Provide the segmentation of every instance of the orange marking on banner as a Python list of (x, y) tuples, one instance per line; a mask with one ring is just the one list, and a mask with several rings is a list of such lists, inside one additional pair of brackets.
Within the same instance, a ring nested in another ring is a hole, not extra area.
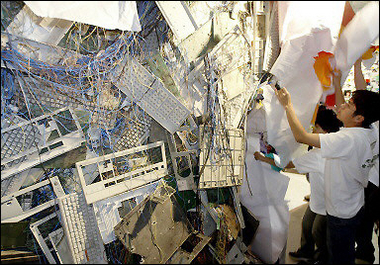
[(380, 46), (372, 46), (362, 55), (362, 59), (364, 60), (371, 59), (373, 57), (373, 53), (380, 48), (378, 47)]
[(332, 73), (332, 69), (331, 65), (329, 61), (330, 58), (334, 57), (333, 53), (322, 51), (318, 53), (318, 56), (312, 57), (316, 60), (315, 61), (313, 66), (316, 74), (324, 90), (328, 90), (330, 88), (332, 80), (331, 81)]

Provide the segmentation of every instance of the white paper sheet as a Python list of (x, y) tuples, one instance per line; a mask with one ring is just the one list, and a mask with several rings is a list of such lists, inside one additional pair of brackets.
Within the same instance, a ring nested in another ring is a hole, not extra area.
[(24, 1), (35, 14), (42, 17), (58, 18), (87, 24), (101, 27), (112, 30), (116, 29), (132, 31), (141, 31), (141, 27), (136, 5), (136, 1)]

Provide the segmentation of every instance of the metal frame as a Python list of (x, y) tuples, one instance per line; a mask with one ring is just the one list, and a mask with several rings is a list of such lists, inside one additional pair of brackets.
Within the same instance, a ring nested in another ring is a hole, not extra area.
[[(78, 162), (76, 164), (81, 184), (88, 204), (108, 198), (144, 185), (154, 181), (166, 175), (167, 173), (167, 166), (164, 142), (160, 141), (146, 145), (137, 147), (136, 147), (122, 151)], [(118, 170), (116, 165), (111, 161), (128, 155), (132, 155), (139, 152), (149, 150), (160, 146), (161, 150), (161, 162), (155, 163), (151, 165), (147, 165), (123, 174), (117, 175), (115, 173), (115, 169)], [(96, 166), (96, 178), (98, 174), (102, 180), (95, 183), (86, 184), (85, 173), (82, 168), (92, 165)]]
[[(207, 139), (200, 138), (200, 147), (201, 151), (200, 156), (200, 168), (204, 167), (204, 172), (200, 175), (199, 186), (200, 189), (215, 188), (220, 187), (237, 186), (242, 184), (244, 169), (245, 145), (243, 130), (239, 129), (226, 129), (228, 136), (230, 150), (225, 150), (223, 151), (231, 152), (232, 158), (218, 158), (217, 164), (210, 163), (210, 159), (206, 160), (208, 149)], [(221, 132), (217, 132), (221, 141), (226, 141), (227, 139), (221, 135)], [(205, 126), (201, 124), (200, 129), (200, 137), (203, 133)]]
[[(62, 227), (58, 229), (50, 233), (49, 233), (48, 237), (54, 249), (61, 264), (71, 264), (73, 263), (70, 253), (67, 253), (60, 251), (59, 247), (63, 244), (65, 244), (67, 248), (68, 251), (69, 249), (69, 248), (67, 240)], [(55, 237), (60, 234), (61, 234), (61, 237), (58, 242), (55, 241)], [(66, 253), (66, 257), (65, 255)]]
[[(60, 220), (60, 212), (55, 212), (35, 222), (30, 224), (30, 228), (36, 240), (47, 259), (50, 264), (57, 264), (57, 262), (63, 264), (65, 263), (61, 256), (66, 253), (61, 253), (57, 247), (57, 243), (55, 242), (54, 237), (59, 234), (62, 234), (60, 241), (66, 241), (62, 243), (68, 244), (62, 227), (55, 230), (48, 234), (47, 238), (43, 238), (41, 233), (38, 227), (43, 224), (56, 217)], [(46, 245), (48, 240), (52, 244), (53, 248), (51, 249)], [(53, 249), (59, 260), (56, 260), (52, 254)], [(69, 264), (73, 262), (70, 260)], [(69, 258), (71, 259), (71, 253)]]
[[(235, 26), (231, 31), (226, 34), (223, 38), (207, 55), (213, 60), (214, 65), (220, 72), (217, 79), (220, 81), (226, 80), (228, 74), (235, 72), (242, 66), (246, 65), (249, 60), (249, 55), (250, 51), (249, 47), (249, 43), (245, 35), (241, 30), (239, 26)], [(179, 87), (186, 87), (191, 89), (193, 94), (201, 99), (196, 102), (198, 107), (197, 112), (204, 113), (207, 91), (203, 88), (207, 86), (207, 81), (202, 74), (205, 72), (204, 56), (195, 59), (194, 63), (195, 67), (189, 74), (188, 78), (181, 80)], [(234, 117), (229, 117), (233, 115), (227, 116), (227, 121), (236, 129), (240, 120), (244, 114), (245, 106), (241, 106), (238, 103), (239, 109), (234, 111)], [(232, 95), (231, 99), (226, 98), (228, 104), (229, 102), (235, 98), (242, 94), (243, 92), (237, 95)], [(240, 79), (243, 79), (243, 74), (235, 73)], [(243, 90), (244, 91), (249, 90), (249, 86), (247, 84)], [(244, 50), (244, 44), (248, 48)], [(251, 80), (250, 76), (246, 79)], [(243, 105), (248, 103), (243, 102)]]
[(4, 180), (2, 180), (1, 185), (2, 183), (1, 189), (2, 197), (6, 196), (10, 194), (18, 191), (24, 184), (27, 179), (32, 178), (37, 178), (41, 177), (44, 173), (43, 169), (41, 168), (31, 168), (29, 169), (24, 171)]
[(190, 264), (192, 261), (207, 244), (211, 241), (211, 237), (206, 236), (201, 234), (202, 233), (197, 233), (193, 232), (189, 237), (193, 236), (198, 238), (199, 242), (194, 246), (193, 250), (190, 254), (186, 251), (182, 250), (180, 246), (176, 251), (170, 258), (167, 262), (167, 264)]
[[(52, 44), (57, 46), (59, 42), (70, 28), (74, 22), (68, 20), (45, 17), (41, 18), (34, 14), (32, 10), (26, 5), (25, 5), (16, 16), (9, 26), (8, 26), (6, 31), (16, 35), (20, 35), (23, 37), (34, 40)], [(17, 29), (26, 27), (24, 26), (29, 24), (33, 31), (28, 30), (21, 32), (17, 32)], [(45, 34), (41, 34), (42, 31)]]
[[(121, 241), (126, 248), (130, 249), (133, 253), (137, 253), (143, 257), (142, 263), (175, 263), (182, 259), (186, 260), (185, 263), (191, 261), (209, 241), (211, 238), (199, 235), (202, 239), (191, 254), (182, 252), (180, 248), (183, 244), (191, 235), (195, 234), (193, 229), (185, 214), (181, 209), (174, 196), (175, 190), (171, 187), (164, 183), (161, 183), (152, 194), (134, 208), (123, 219), (115, 228), (115, 234)], [(154, 240), (145, 240), (148, 238)]]
[(113, 197), (98, 201), (93, 204), (94, 210), (97, 220), (98, 225), (104, 244), (107, 244), (117, 239), (114, 232), (114, 228), (121, 220), (122, 216), (119, 215), (118, 209), (121, 205), (122, 202), (135, 198), (136, 200), (136, 204), (139, 204), (145, 197), (150, 195), (154, 190), (162, 179), (149, 184), (131, 191), (126, 192)]
[[(197, 154), (197, 150), (192, 150), (180, 152), (176, 152), (178, 150), (176, 145), (175, 136), (172, 134), (167, 133), (167, 140), (173, 167), (176, 180), (178, 188), (179, 191), (190, 190), (194, 190), (196, 189), (196, 185), (194, 181), (193, 164), (192, 166), (190, 154)], [(179, 167), (177, 164), (177, 158), (186, 159), (187, 162), (189, 166), (190, 172), (189, 176), (185, 177), (179, 176), (181, 175), (177, 172), (179, 171)]]
[[(248, 62), (249, 58), (248, 54), (249, 50), (249, 43), (247, 38), (238, 25), (236, 25), (223, 38), (208, 54), (209, 57), (213, 59), (216, 65), (220, 71), (220, 78), (244, 64)], [(193, 80), (197, 74), (204, 72), (205, 66), (203, 58), (204, 56), (196, 59), (194, 63), (195, 63), (195, 68), (190, 72), (188, 80)], [(246, 44), (247, 49), (247, 53), (244, 55), (244, 50), (241, 43)], [(235, 49), (230, 45), (236, 45), (240, 47), (239, 49)], [(197, 88), (197, 92), (204, 90), (200, 88)]]
[[(64, 48), (54, 45), (37, 41), (31, 40), (21, 36), (17, 36), (10, 33), (5, 33), (1, 32), (1, 45), (3, 49), (10, 43), (14, 49), (16, 49), (26, 57), (34, 60), (46, 62), (53, 65), (64, 65), (64, 62), (71, 60), (77, 60), (87, 58), (89, 58), (84, 55), (77, 53), (72, 50)], [(13, 64), (8, 60), (6, 65), (12, 69), (22, 70), (24, 69), (15, 68), (18, 66)], [(4, 62), (4, 58), (2, 55), (1, 67), (5, 67)]]
[[(249, 58), (248, 54), (248, 50), (249, 44), (245, 35), (241, 30), (239, 26), (235, 26), (212, 50), (209, 54), (210, 57), (214, 59), (220, 71), (220, 76), (221, 78), (228, 73), (248, 62)], [(246, 44), (247, 50), (247, 54), (244, 54), (244, 49), (241, 44)], [(239, 46), (239, 49), (235, 49), (230, 45), (235, 45)], [(231, 60), (229, 59), (234, 58)]]

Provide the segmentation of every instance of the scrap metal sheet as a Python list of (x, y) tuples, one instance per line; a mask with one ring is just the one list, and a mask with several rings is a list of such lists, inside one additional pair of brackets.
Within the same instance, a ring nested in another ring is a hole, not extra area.
[(134, 208), (131, 212), (127, 214), (119, 224), (115, 226), (115, 231), (116, 235), (129, 250), (142, 256), (142, 264), (159, 263), (165, 263), (186, 240), (192, 234), (192, 228), (184, 213), (179, 206), (173, 195), (176, 190), (166, 185), (160, 185), (152, 195), (148, 197), (141, 203)]

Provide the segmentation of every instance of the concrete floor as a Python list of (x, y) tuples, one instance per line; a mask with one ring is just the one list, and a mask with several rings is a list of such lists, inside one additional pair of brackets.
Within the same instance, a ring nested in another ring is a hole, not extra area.
[[(307, 207), (307, 203), (303, 199), (305, 195), (310, 194), (310, 185), (307, 181), (305, 175), (291, 173), (286, 171), (285, 173), (290, 179), (288, 189), (285, 198), (288, 202), (290, 213), (290, 218), (288, 235), (286, 256), (285, 260), (285, 264), (295, 264), (298, 262), (288, 256), (289, 251), (294, 251), (298, 249), (300, 245), (301, 232), (301, 228), (302, 218)], [(374, 264), (379, 264), (379, 255), (378, 238), (374, 231), (372, 243), (373, 241), (375, 247), (375, 260)]]

